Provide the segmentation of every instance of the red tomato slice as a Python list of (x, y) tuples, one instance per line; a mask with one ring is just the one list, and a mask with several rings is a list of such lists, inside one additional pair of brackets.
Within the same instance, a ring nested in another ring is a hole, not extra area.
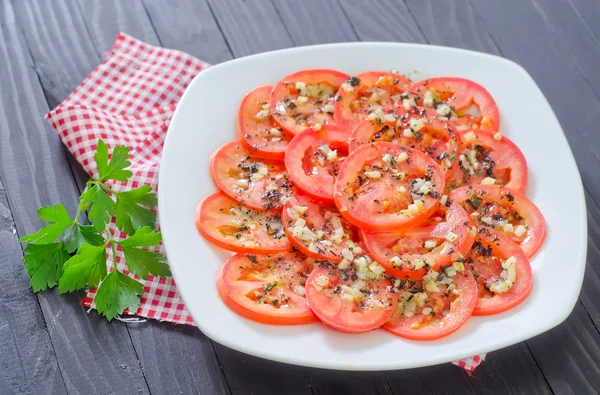
[(444, 186), (444, 178), (440, 167), (431, 159), (423, 153), (387, 142), (380, 142), (361, 146), (349, 154), (341, 166), (335, 186), (334, 198), (340, 213), (355, 225), (369, 231), (390, 231), (415, 225), (428, 217), (435, 211)]
[[(433, 104), (441, 115), (445, 115), (443, 104), (436, 99), (439, 98), (455, 111), (459, 119), (452, 121), (468, 129), (482, 129), (494, 132), (498, 131), (500, 123), (500, 117), (498, 108), (490, 93), (480, 85), (468, 79), (452, 77), (442, 77), (427, 79), (416, 83), (410, 88), (410, 92), (413, 92), (420, 97), (416, 101), (419, 105), (423, 105), (426, 93), (428, 91), (437, 96)], [(480, 117), (475, 117), (469, 113), (474, 105), (480, 113)]]
[(323, 125), (333, 122), (334, 104), (334, 97), (339, 88), (349, 77), (348, 75), (334, 70), (322, 69), (306, 70), (294, 73), (285, 77), (274, 86), (271, 95), (271, 112), (275, 122), (292, 136), (297, 134), (309, 127), (319, 124)]
[(475, 132), (468, 129), (458, 132), (463, 146), (458, 162), (459, 166), (457, 171), (449, 181), (447, 178), (446, 190), (449, 191), (465, 185), (480, 185), (482, 180), (489, 177), (495, 179), (495, 185), (504, 186), (520, 191), (524, 193), (526, 189), (528, 180), (528, 167), (525, 157), (518, 147), (510, 140), (502, 135), (482, 130)]
[(226, 144), (213, 153), (210, 162), (211, 175), (217, 187), (232, 198), (249, 207), (258, 210), (280, 210), (287, 199), (293, 193), (294, 187), (288, 178), (283, 162), (268, 160), (251, 156), (247, 151), (243, 149), (238, 140)]
[(401, 93), (406, 92), (413, 83), (406, 77), (395, 73), (370, 71), (356, 75), (347, 85), (343, 85), (338, 91), (335, 104), (334, 120), (337, 124), (344, 127), (349, 130), (353, 129), (369, 114), (380, 108), (386, 109), (391, 108)]
[[(310, 275), (306, 283), (306, 296), (310, 306), (319, 319), (329, 326), (340, 331), (351, 333), (365, 332), (377, 328), (387, 321), (393, 312), (397, 302), (396, 296), (393, 292), (390, 281), (386, 279), (372, 280), (352, 280), (357, 277), (349, 270), (342, 270), (332, 265), (328, 266), (324, 265), (315, 269)], [(354, 297), (343, 288), (355, 290), (356, 297)], [(350, 300), (346, 299), (346, 295), (350, 296)]]
[[(452, 280), (451, 285), (435, 281), (437, 291), (433, 292), (423, 288), (421, 283), (414, 284), (412, 288), (405, 283), (401, 285), (404, 290), (399, 290), (399, 301), (397, 307), (389, 321), (383, 325), (383, 328), (400, 337), (416, 340), (434, 340), (447, 336), (456, 331), (466, 322), (471, 315), (477, 303), (477, 283), (468, 271), (459, 272), (452, 277), (445, 277)], [(425, 294), (427, 298), (420, 299), (418, 294)], [(413, 306), (414, 310), (408, 308)], [(420, 288), (419, 292), (414, 292)]]
[(357, 239), (355, 229), (346, 219), (341, 216), (334, 205), (322, 204), (307, 196), (295, 194), (288, 201), (284, 207), (282, 219), (285, 231), (292, 244), (309, 257), (336, 262), (340, 262), (342, 258), (342, 250), (352, 246)]
[(206, 239), (217, 246), (230, 251), (243, 252), (264, 253), (291, 250), (291, 245), (284, 232), (280, 215), (272, 212), (261, 212), (248, 208), (229, 198), (221, 192), (209, 196), (202, 201), (197, 209), (196, 222), (197, 229)]
[(325, 201), (333, 201), (333, 193), (335, 180), (342, 162), (347, 155), (349, 134), (338, 126), (334, 125), (323, 125), (320, 130), (307, 129), (302, 133), (293, 138), (285, 155), (285, 165), (291, 181), (306, 194)]
[(238, 135), (242, 146), (254, 156), (269, 159), (283, 160), (284, 154), (291, 138), (282, 132), (282, 128), (275, 125), (273, 122), (270, 111), (270, 94), (272, 90), (272, 86), (261, 86), (250, 91), (244, 98), (241, 103), (238, 115)]
[[(499, 232), (488, 228), (480, 228), (470, 252), (465, 258), (465, 265), (473, 274), (478, 283), (479, 297), (473, 315), (487, 315), (496, 314), (507, 310), (521, 303), (530, 293), (533, 285), (532, 270), (528, 259), (521, 249)], [(515, 280), (511, 282), (511, 286), (506, 290), (505, 278), (510, 276), (503, 266), (511, 260), (515, 260), (512, 264), (514, 270)], [(498, 289), (506, 292), (493, 292)]]
[(463, 208), (457, 204), (448, 202), (449, 207), (442, 207), (429, 218), (412, 228), (386, 233), (372, 233), (359, 230), (363, 245), (370, 255), (385, 268), (387, 273), (398, 278), (409, 278), (413, 280), (421, 279), (429, 269), (439, 270), (440, 266), (449, 263), (456, 253), (466, 254), (470, 250), (473, 240), (470, 230), (472, 222)]
[(516, 190), (490, 185), (481, 185), (475, 187), (471, 186), (463, 187), (455, 190), (448, 196), (462, 206), (478, 224), (499, 230), (511, 240), (520, 246), (528, 258), (532, 258), (542, 245), (546, 235), (546, 225), (544, 217), (538, 208), (522, 193)]
[(294, 253), (281, 253), (270, 255), (260, 255), (238, 254), (229, 259), (221, 269), (217, 282), (217, 287), (220, 295), (225, 304), (238, 314), (252, 320), (267, 324), (284, 325), (308, 324), (317, 320), (312, 312), (305, 297), (305, 280), (313, 269), (313, 262), (300, 254)]
[(458, 168), (458, 155), (460, 148), (460, 142), (451, 124), (437, 119), (435, 111), (423, 108), (413, 107), (409, 110), (399, 109), (393, 120), (389, 121), (379, 119), (362, 121), (354, 130), (349, 141), (349, 147), (350, 153), (362, 145), (381, 141), (394, 142), (405, 147), (414, 149), (427, 154), (431, 158), (443, 169), (445, 179), (450, 178)]

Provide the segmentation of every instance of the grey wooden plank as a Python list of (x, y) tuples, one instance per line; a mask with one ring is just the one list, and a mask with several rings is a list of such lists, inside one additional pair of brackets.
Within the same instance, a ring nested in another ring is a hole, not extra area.
[(96, 49), (103, 53), (111, 48), (118, 33), (123, 32), (143, 41), (153, 45), (159, 45), (160, 43), (147, 13), (141, 0), (129, 0), (125, 1), (113, 0), (94, 1), (84, 0), (78, 0), (81, 13), (90, 32)]
[(597, 1), (583, 0), (566, 0), (574, 10), (583, 23), (585, 24), (587, 29), (594, 35), (596, 39), (600, 40), (600, 26), (597, 22), (597, 19), (600, 14), (600, 5)]
[(229, 388), (213, 349), (210, 340), (195, 327), (179, 325), (161, 322), (149, 322), (145, 323), (129, 323), (128, 327), (151, 392), (158, 394), (229, 394)]
[(260, 52), (284, 48), (293, 46), (291, 39), (276, 10), (270, 1), (256, 0), (247, 0), (242, 2), (234, 0), (208, 0), (211, 9), (226, 40), (231, 51), (236, 58)]
[[(42, 394), (67, 393), (48, 331), (46, 327), (38, 301), (28, 286), (29, 279), (24, 269), (22, 251), (16, 235), (16, 229), (2, 183), (0, 181), (0, 269), (3, 273), (0, 277), (0, 347), (2, 358), (0, 358), (0, 389), (12, 390), (15, 394), (29, 392)], [(0, 117), (3, 115), (0, 109)]]
[[(3, 112), (0, 118), (0, 176), (3, 181), (16, 225), (17, 235), (23, 235), (32, 232), (41, 225), (34, 210), (45, 204), (63, 202), (71, 214), (75, 211), (78, 193), (60, 141), (43, 118), (48, 107), (26, 43), (20, 30), (34, 24), (43, 25), (45, 20), (56, 22), (56, 14), (60, 13), (63, 19), (69, 14), (59, 5), (53, 12), (44, 12), (44, 19), (36, 20), (40, 14), (37, 3), (19, 2), (20, 12), (17, 19), (10, 2), (2, 2), (3, 23), (1, 32), (0, 78), (3, 94), (0, 100), (0, 107)], [(59, 296), (54, 292), (39, 293), (38, 298), (68, 393), (85, 392), (89, 393), (112, 392), (147, 393), (147, 388), (125, 326), (118, 322), (110, 324), (95, 314), (85, 314), (85, 310), (77, 304), (82, 294)], [(18, 333), (17, 344), (29, 341), (26, 333)], [(30, 289), (24, 276), (20, 285), (22, 292)], [(77, 51), (70, 54), (62, 54), (68, 59), (78, 59)], [(39, 42), (40, 36), (30, 35), (30, 43)], [(59, 43), (59, 37), (55, 34), (47, 38)], [(70, 29), (64, 28), (64, 35), (74, 34)], [(48, 34), (48, 30), (40, 29), (39, 34)], [(81, 48), (82, 43), (74, 43), (74, 48)], [(45, 68), (54, 72), (61, 67)], [(79, 75), (74, 66), (70, 71)], [(63, 21), (62, 27), (71, 25)]]
[(277, 0), (272, 0), (278, 13), (282, 20), (284, 25), (296, 46), (305, 45), (329, 43), (354, 41), (358, 38), (347, 18), (345, 14), (337, 2), (333, 1), (309, 0), (299, 1)]
[(232, 55), (206, 1), (207, 0), (143, 0), (145, 7), (163, 46), (169, 48), (177, 48), (211, 64), (215, 64), (231, 59)]
[[(467, 0), (446, 5), (457, 8), (458, 24), (480, 26), (478, 42), (486, 46), (477, 48), (493, 53), (505, 55), (519, 62), (529, 70), (546, 94), (563, 125), (569, 125), (564, 129), (578, 162), (584, 183), (592, 195), (588, 195), (588, 199), (597, 192), (588, 188), (594, 176), (585, 170), (595, 158), (597, 139), (591, 139), (582, 145), (582, 140), (587, 140), (587, 131), (579, 128), (580, 124), (586, 124), (597, 115), (587, 113), (583, 116), (579, 113), (569, 112), (565, 107), (581, 107), (582, 103), (596, 108), (599, 104), (585, 78), (573, 70), (572, 62), (563, 55), (568, 44), (561, 39), (548, 40), (552, 27), (547, 25), (544, 17), (533, 3), (516, 1), (503, 2), (497, 1), (469, 3)], [(594, 377), (600, 374), (596, 360), (587, 358), (581, 349), (596, 349), (600, 336), (585, 309), (578, 305), (567, 321), (555, 329), (541, 336), (531, 339), (527, 343), (550, 386), (558, 394), (569, 388), (574, 389), (575, 393), (585, 393), (597, 384)], [(408, 5), (419, 22), (424, 33), (433, 44), (456, 45), (456, 37), (445, 22), (451, 11), (436, 8), (434, 12), (430, 12), (423, 3), (409, 0)], [(582, 293), (583, 300), (589, 299), (589, 308), (597, 308), (598, 299), (593, 300), (593, 296), (598, 294), (597, 285), (586, 281)], [(588, 272), (597, 270), (593, 263), (598, 261), (596, 238), (590, 234), (590, 253), (588, 257)], [(564, 75), (569, 75), (568, 87), (555, 81)], [(467, 22), (463, 19), (467, 15), (482, 21)], [(537, 39), (522, 40), (523, 34), (531, 35)], [(588, 206), (588, 213), (598, 213), (597, 208)], [(583, 96), (591, 100), (589, 104), (583, 100)], [(421, 24), (428, 17), (434, 20)], [(565, 330), (571, 336), (562, 336)], [(565, 363), (568, 357), (573, 363)], [(480, 38), (487, 35), (485, 42)]]

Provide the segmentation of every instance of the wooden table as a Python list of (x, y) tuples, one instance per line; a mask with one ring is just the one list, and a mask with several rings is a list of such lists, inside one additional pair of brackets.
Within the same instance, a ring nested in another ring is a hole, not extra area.
[[(350, 394), (525, 393), (585, 394), (600, 391), (600, 244), (600, 177), (600, 74), (600, 3), (592, 0), (479, 0), (434, 1), (288, 0), (0, 0), (0, 274), (0, 393), (229, 394)], [(254, 358), (213, 343), (195, 328), (155, 322), (139, 323), (108, 322), (93, 312), (88, 314), (78, 303), (82, 294), (60, 296), (54, 291), (33, 295), (22, 262), (23, 250), (17, 238), (40, 227), (35, 211), (39, 206), (61, 202), (73, 212), (85, 177), (42, 116), (66, 97), (100, 61), (120, 30), (152, 44), (184, 50), (212, 64), (259, 52), (300, 45), (357, 40), (416, 42), (462, 47), (504, 56), (523, 65), (540, 85), (557, 114), (576, 157), (585, 186), (588, 209), (589, 235), (588, 265), (581, 296), (569, 318), (555, 329), (522, 343), (492, 353), (472, 377), (451, 364), (397, 372), (349, 373), (295, 367)]]

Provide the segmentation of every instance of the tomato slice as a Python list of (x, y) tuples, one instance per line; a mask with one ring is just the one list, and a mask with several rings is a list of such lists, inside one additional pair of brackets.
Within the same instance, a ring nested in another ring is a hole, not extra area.
[(232, 251), (243, 252), (264, 253), (290, 250), (291, 246), (282, 226), (280, 214), (271, 212), (260, 212), (246, 207), (231, 199), (222, 193), (216, 193), (204, 199), (198, 206), (196, 218), (196, 225), (199, 232), (209, 241), (221, 248)]
[(440, 266), (449, 263), (457, 253), (466, 254), (470, 249), (473, 242), (472, 229), (472, 221), (460, 205), (447, 201), (448, 207), (443, 206), (429, 218), (414, 227), (393, 232), (379, 233), (372, 233), (359, 230), (361, 240), (365, 248), (373, 258), (385, 268), (387, 273), (398, 278), (409, 278), (413, 280), (421, 279), (429, 269), (438, 270)]
[(383, 328), (400, 337), (416, 340), (434, 340), (447, 336), (456, 331), (468, 320), (474, 310), (477, 303), (477, 284), (470, 272), (466, 271), (458, 272), (455, 270), (450, 277), (443, 272), (430, 272), (428, 281), (410, 282), (411, 281), (397, 282), (399, 302), (390, 320), (384, 324)]
[(449, 181), (447, 178), (446, 189), (447, 193), (464, 185), (480, 185), (484, 179), (489, 178), (493, 179), (495, 185), (504, 186), (520, 191), (524, 193), (527, 187), (528, 179), (528, 167), (525, 157), (519, 148), (510, 140), (500, 134), (482, 130), (475, 132), (468, 129), (458, 132), (463, 147), (457, 162), (459, 166), (457, 171)]
[(217, 187), (233, 199), (251, 208), (258, 210), (280, 210), (294, 190), (293, 186), (288, 177), (283, 163), (279, 161), (267, 160), (251, 156), (241, 145), (238, 141), (231, 141), (220, 148), (211, 156), (210, 165), (211, 175)]
[(449, 179), (458, 169), (458, 155), (460, 148), (460, 143), (452, 125), (437, 118), (433, 110), (415, 107), (411, 107), (409, 110), (399, 109), (393, 120), (386, 114), (383, 119), (364, 120), (355, 128), (349, 141), (349, 148), (351, 152), (361, 145), (382, 141), (393, 142), (408, 148), (412, 148), (426, 154), (436, 162), (442, 168), (445, 179)]
[(254, 156), (269, 159), (283, 160), (286, 149), (291, 139), (288, 135), (282, 132), (282, 128), (275, 125), (270, 112), (270, 94), (272, 90), (272, 86), (261, 86), (250, 91), (244, 98), (241, 103), (238, 114), (238, 135), (241, 145)]
[(333, 201), (333, 194), (335, 178), (344, 159), (347, 155), (349, 134), (336, 125), (323, 125), (320, 130), (308, 129), (293, 138), (285, 155), (285, 165), (291, 181), (306, 194), (325, 201)]
[(338, 91), (335, 104), (334, 119), (337, 124), (351, 130), (355, 128), (358, 124), (370, 114), (381, 108), (386, 109), (391, 108), (398, 98), (400, 94), (408, 90), (412, 84), (411, 80), (399, 74), (387, 72), (372, 71), (359, 74), (353, 77), (347, 85), (343, 85)]
[(288, 201), (284, 207), (282, 219), (285, 231), (291, 243), (303, 253), (313, 258), (338, 262), (342, 260), (342, 251), (353, 245), (357, 239), (355, 228), (346, 219), (341, 216), (333, 204), (323, 204), (305, 195), (295, 194)]
[(504, 235), (492, 229), (486, 228), (479, 228), (475, 241), (465, 260), (465, 266), (473, 273), (478, 285), (478, 300), (473, 315), (487, 315), (496, 314), (507, 310), (523, 302), (530, 293), (533, 285), (532, 271), (529, 261), (523, 251)]
[(238, 254), (229, 259), (221, 269), (217, 282), (217, 287), (220, 296), (227, 306), (243, 317), (266, 324), (283, 325), (294, 325), (315, 322), (316, 318), (312, 312), (305, 297), (305, 283), (308, 276), (313, 269), (313, 261), (299, 254), (295, 253), (280, 253), (271, 255), (260, 255)]
[(516, 190), (491, 185), (469, 186), (456, 189), (448, 196), (462, 206), (467, 211), (477, 224), (498, 230), (505, 234), (508, 238), (520, 246), (527, 257), (531, 259), (542, 245), (546, 235), (546, 225), (544, 217), (538, 208), (522, 193)]
[(393, 312), (397, 302), (397, 298), (392, 289), (390, 281), (386, 279), (357, 279), (353, 268), (344, 270), (330, 264), (322, 264), (311, 273), (306, 283), (306, 296), (311, 309), (323, 323), (337, 330), (350, 333), (356, 333), (365, 332), (377, 328), (386, 322)]
[(440, 167), (431, 159), (423, 153), (388, 142), (379, 142), (361, 146), (354, 151), (343, 161), (335, 186), (334, 198), (340, 213), (355, 225), (369, 231), (389, 231), (412, 226), (427, 218), (435, 210), (444, 187), (444, 178)]
[(272, 90), (270, 108), (275, 122), (292, 136), (297, 134), (311, 126), (333, 123), (334, 103), (334, 97), (339, 88), (349, 77), (348, 75), (334, 70), (321, 69), (307, 70), (294, 73), (285, 77), (276, 84)]
[[(452, 118), (457, 117), (453, 122), (462, 127), (470, 129), (482, 129), (494, 132), (498, 131), (500, 123), (500, 116), (498, 108), (490, 93), (482, 86), (468, 79), (452, 77), (429, 78), (416, 83), (409, 90), (419, 96), (414, 101), (419, 105), (434, 107), (440, 115)], [(478, 110), (479, 116), (472, 116), (473, 105)]]

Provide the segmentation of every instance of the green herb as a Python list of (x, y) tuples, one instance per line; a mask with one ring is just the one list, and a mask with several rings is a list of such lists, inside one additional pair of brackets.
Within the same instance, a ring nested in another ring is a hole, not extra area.
[[(159, 245), (162, 235), (153, 228), (157, 218), (151, 208), (157, 204), (156, 196), (149, 185), (123, 192), (116, 192), (104, 183), (110, 180), (127, 182), (133, 174), (127, 169), (130, 165), (128, 147), (117, 146), (109, 157), (107, 145), (99, 139), (95, 156), (98, 172), (98, 180), (89, 180), (80, 198), (78, 209), (72, 220), (63, 204), (43, 207), (37, 210), (40, 219), (48, 224), (35, 233), (21, 237), (20, 241), (28, 243), (24, 250), (24, 265), (31, 278), (31, 285), (35, 293), (57, 285), (60, 294), (99, 286), (94, 300), (98, 311), (110, 321), (126, 309), (136, 311), (139, 306), (139, 297), (143, 292), (143, 285), (123, 273), (116, 267), (109, 273), (107, 269), (107, 249), (111, 249), (114, 257), (118, 248), (122, 251), (128, 270), (145, 281), (149, 275), (166, 277), (171, 275), (163, 254), (145, 249)], [(128, 237), (123, 240), (115, 240), (107, 229), (113, 218), (115, 223)], [(82, 213), (87, 210), (91, 225), (84, 225), (79, 222)]]

